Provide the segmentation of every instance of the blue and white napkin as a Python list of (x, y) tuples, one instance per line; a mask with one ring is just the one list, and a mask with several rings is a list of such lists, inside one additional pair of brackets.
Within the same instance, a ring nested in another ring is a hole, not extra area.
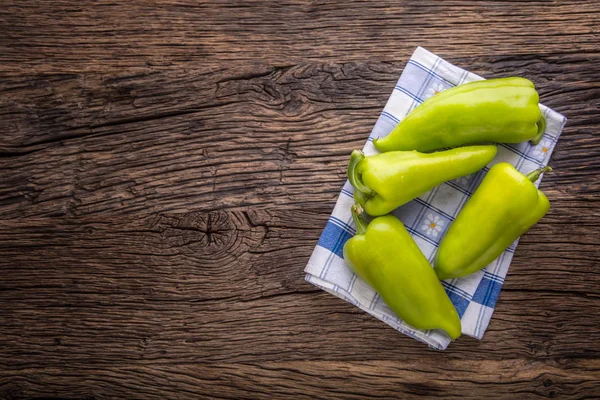
[[(509, 162), (522, 172), (527, 173), (547, 164), (567, 119), (564, 116), (542, 105), (540, 105), (548, 124), (540, 144), (534, 146), (527, 142), (511, 145), (499, 144), (497, 156), (487, 167), (475, 174), (444, 183), (393, 212), (404, 224), (429, 261), (433, 263), (440, 240), (451, 223), (492, 165), (501, 162)], [(427, 344), (434, 349), (444, 350), (451, 341), (443, 331), (437, 330), (423, 331), (413, 329), (397, 317), (383, 302), (373, 289), (351, 272), (344, 262), (342, 251), (345, 242), (355, 234), (350, 208), (353, 203), (353, 188), (347, 181), (341, 192), (331, 216), (305, 269), (307, 281), (351, 303), (403, 333)], [(408, 62), (385, 107), (374, 127), (363, 150), (367, 156), (378, 153), (372, 143), (373, 138), (386, 136), (409, 112), (428, 98), (446, 89), (483, 78), (453, 65), (419, 46)], [(447, 280), (442, 282), (461, 319), (463, 334), (481, 339), (488, 325), (518, 242), (517, 240), (493, 262), (484, 269), (464, 278)]]

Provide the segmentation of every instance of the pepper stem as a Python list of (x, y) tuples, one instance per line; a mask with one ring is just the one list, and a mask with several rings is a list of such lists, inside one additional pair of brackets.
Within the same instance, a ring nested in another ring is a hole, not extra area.
[(367, 228), (367, 224), (363, 217), (362, 218), (363, 211), (362, 207), (358, 204), (354, 204), (351, 208), (351, 212), (352, 214), (353, 220), (356, 226), (356, 233), (361, 235), (366, 233)]
[(352, 151), (350, 160), (347, 171), (348, 178), (351, 184), (355, 190), (362, 192), (362, 194), (368, 198), (373, 196), (373, 190), (366, 186), (362, 180), (360, 175), (357, 170), (358, 165), (365, 157), (364, 153), (359, 150)]
[(538, 130), (536, 135), (532, 140), (531, 138), (531, 143), (536, 146), (541, 140), (545, 132), (547, 124), (544, 116), (542, 113), (541, 117), (536, 124), (538, 128)]
[(545, 166), (545, 167), (538, 169), (534, 170), (525, 176), (532, 182), (534, 182), (538, 180), (541, 174), (547, 172), (551, 172), (552, 170), (553, 169), (549, 166)]

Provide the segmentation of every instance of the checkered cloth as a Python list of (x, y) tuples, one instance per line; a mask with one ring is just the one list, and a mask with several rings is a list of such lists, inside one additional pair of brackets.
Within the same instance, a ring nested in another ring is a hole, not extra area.
[[(497, 156), (487, 167), (475, 174), (444, 183), (393, 212), (404, 224), (428, 260), (433, 262), (441, 239), (449, 226), (491, 166), (500, 162), (509, 162), (522, 172), (527, 173), (547, 164), (566, 121), (564, 116), (540, 104), (547, 121), (546, 131), (540, 143), (534, 146), (527, 142), (514, 145), (499, 144)], [(433, 349), (444, 350), (451, 340), (442, 330), (421, 331), (413, 329), (398, 318), (384, 303), (373, 289), (351, 272), (344, 262), (342, 251), (345, 242), (355, 234), (350, 209), (353, 202), (353, 188), (347, 181), (342, 190), (332, 214), (305, 269), (307, 281), (351, 303), (403, 333), (428, 344)], [(378, 153), (372, 143), (373, 138), (386, 136), (409, 112), (428, 98), (445, 89), (483, 78), (455, 66), (419, 46), (409, 60), (385, 107), (373, 129), (363, 150), (367, 156)], [(484, 269), (464, 278), (447, 280), (442, 283), (461, 318), (463, 334), (481, 339), (488, 325), (517, 245), (518, 239), (493, 262)]]

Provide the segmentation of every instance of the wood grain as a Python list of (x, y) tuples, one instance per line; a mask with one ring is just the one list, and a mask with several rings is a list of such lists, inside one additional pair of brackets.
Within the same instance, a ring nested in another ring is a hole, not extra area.
[(400, 1), (280, 1), (276, 3), (260, 0), (243, 1), (145, 0), (121, 3), (106, 0), (73, 2), (61, 0), (51, 2), (7, 2), (0, 14), (0, 26), (5, 26), (5, 39), (0, 44), (0, 70), (21, 73), (23, 66), (36, 72), (119, 70), (123, 68), (144, 68), (163, 69), (204, 65), (219, 68), (240, 64), (253, 66), (258, 63), (276, 66), (289, 66), (304, 62), (343, 61), (402, 61), (408, 58), (416, 46), (421, 45), (445, 57), (525, 55), (559, 54), (563, 55), (576, 54), (585, 55), (598, 52), (598, 29), (600, 18), (596, 0), (568, 1), (446, 1), (422, 0)]
[[(179, 0), (156, 2), (5, 2), (0, 11), (0, 254), (0, 399), (141, 399), (194, 398), (244, 399), (491, 398), (598, 398), (600, 394), (600, 283), (599, 194), (600, 63), (597, 2), (418, 2), (193, 2)], [(363, 144), (411, 52), (419, 44), (484, 77), (522, 75), (535, 81), (543, 102), (570, 118), (551, 160), (554, 172), (545, 176), (541, 187), (553, 203), (550, 213), (521, 240), (489, 328), (482, 342), (464, 336), (444, 352), (433, 352), (346, 303), (304, 282), (303, 270), (332, 209), (344, 179), (349, 152)]]
[[(500, 397), (508, 398), (515, 394), (545, 398), (583, 398), (598, 391), (597, 377), (600, 367), (597, 360), (578, 360), (573, 362), (548, 364), (535, 361), (528, 362), (515, 360), (497, 361), (488, 360), (471, 362), (449, 361), (443, 370), (433, 361), (408, 362), (404, 361), (387, 361), (346, 363), (315, 361), (302, 361), (243, 364), (181, 364), (176, 367), (159, 365), (153, 367), (95, 368), (85, 367), (81, 369), (62, 368), (32, 369), (26, 371), (31, 380), (22, 379), (19, 374), (5, 376), (14, 380), (5, 392), (14, 399), (28, 393), (43, 391), (49, 385), (57, 392), (68, 392), (78, 399), (118, 398), (134, 390), (142, 397), (148, 399), (161, 399), (175, 396), (168, 388), (176, 382), (178, 390), (177, 398), (198, 397), (220, 399), (269, 399), (273, 398), (320, 399), (340, 398), (352, 399), (395, 398), (400, 394), (405, 398), (424, 398), (429, 399), (446, 398), (477, 399), (477, 392), (473, 393), (473, 386), (482, 391), (490, 384), (488, 376), (482, 375), (480, 371), (492, 371)], [(569, 372), (577, 368), (577, 377)], [(97, 391), (90, 392), (89, 386), (95, 387)]]

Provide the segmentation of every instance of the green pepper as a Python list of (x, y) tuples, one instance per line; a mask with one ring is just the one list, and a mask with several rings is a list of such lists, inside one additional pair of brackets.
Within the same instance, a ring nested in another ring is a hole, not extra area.
[(539, 97), (532, 82), (524, 78), (512, 77), (478, 81), (458, 86), (444, 91), (426, 100), (411, 112), (385, 137), (373, 140), (375, 147), (382, 152), (401, 150), (415, 150), (424, 152), (449, 147), (492, 142), (501, 143), (516, 143), (529, 140), (536, 144), (540, 141), (546, 127), (546, 123), (538, 105)]
[(359, 205), (353, 205), (352, 214), (358, 233), (346, 242), (343, 249), (344, 259), (354, 273), (360, 277), (374, 289), (385, 303), (405, 322), (415, 328), (423, 330), (442, 329), (454, 340), (461, 335), (461, 322), (456, 310), (431, 266), (402, 223), (396, 217), (389, 215), (374, 218), (368, 225), (361, 216), (362, 210)]
[(498, 257), (508, 246), (535, 224), (549, 211), (550, 203), (546, 196), (533, 184), (543, 172), (551, 171), (550, 167), (538, 169), (525, 176), (508, 163), (499, 163), (492, 167), (480, 185), (456, 218), (441, 241), (435, 264), (436, 275), (441, 279), (464, 277), (485, 267)]
[(492, 160), (498, 150), (493, 144), (485, 146), (470, 146), (427, 154), (411, 151), (398, 151), (379, 154), (367, 157), (359, 150), (353, 150), (348, 168), (348, 178), (354, 189), (355, 200), (372, 216), (381, 216), (410, 201), (443, 182), (473, 173), (482, 168)]

